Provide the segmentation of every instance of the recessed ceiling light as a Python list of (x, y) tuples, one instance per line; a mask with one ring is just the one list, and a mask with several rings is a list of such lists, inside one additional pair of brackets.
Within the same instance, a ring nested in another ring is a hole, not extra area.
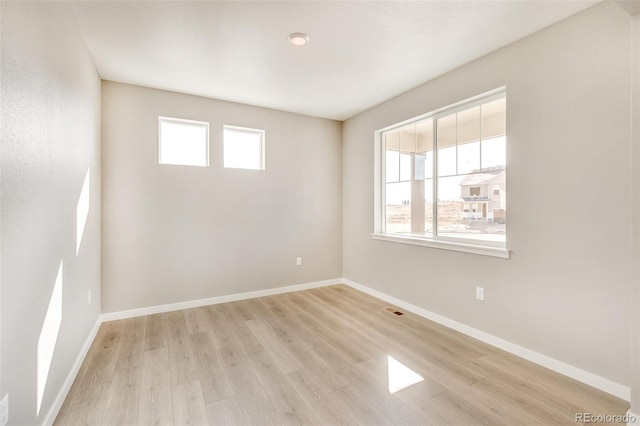
[(303, 33), (293, 33), (288, 36), (288, 38), (290, 43), (295, 46), (302, 46), (306, 45), (309, 41), (310, 40), (309, 36)]

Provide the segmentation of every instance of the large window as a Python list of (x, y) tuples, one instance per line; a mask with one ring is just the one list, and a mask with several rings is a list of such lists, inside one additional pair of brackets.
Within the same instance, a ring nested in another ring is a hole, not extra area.
[(197, 121), (165, 117), (160, 116), (159, 119), (159, 164), (166, 164), (183, 165), (194, 166), (209, 166), (209, 123)]
[[(457, 249), (468, 247), (487, 248), (486, 254), (505, 255), (507, 218), (506, 207), (506, 92), (501, 90), (469, 100), (376, 132), (379, 162), (376, 204), (376, 228), (374, 236), (395, 241)], [(483, 254), (482, 250), (467, 250)]]

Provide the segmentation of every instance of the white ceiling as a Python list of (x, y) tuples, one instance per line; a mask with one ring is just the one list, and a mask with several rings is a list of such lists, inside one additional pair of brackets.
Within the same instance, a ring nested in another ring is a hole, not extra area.
[[(593, 5), (596, 1), (534, 1), (436, 1), (414, 2), (307, 1), (291, 2), (268, 1), (256, 2), (126, 2), (90, 1), (74, 3), (74, 8), (88, 48), (103, 79), (180, 92), (339, 120), (343, 120), (446, 72), (513, 42)], [(290, 32), (305, 32), (312, 38), (308, 45), (301, 48), (289, 45), (287, 37)]]

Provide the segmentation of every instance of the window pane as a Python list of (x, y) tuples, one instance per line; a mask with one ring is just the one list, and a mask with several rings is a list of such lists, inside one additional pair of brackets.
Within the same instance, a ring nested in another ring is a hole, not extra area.
[(456, 113), (437, 120), (437, 137), (438, 159), (438, 176), (447, 176), (456, 174), (456, 132)]
[(418, 122), (416, 126), (416, 155), (415, 162), (416, 166), (415, 171), (415, 179), (428, 179), (433, 178), (433, 123), (432, 119), (429, 119)]
[(200, 166), (208, 166), (208, 123), (189, 122), (181, 120), (159, 117), (159, 163), (166, 164)]
[(480, 171), (480, 141), (475, 142), (458, 145), (458, 174), (466, 174)]
[(481, 166), (483, 170), (503, 170), (506, 166), (506, 98), (503, 98), (481, 105), (482, 137), (481, 148), (482, 156), (482, 164)]
[(400, 170), (399, 167), (400, 163), (399, 150), (399, 134), (396, 132), (388, 132), (384, 134), (385, 146), (385, 160), (386, 182), (398, 182)]
[(453, 232), (457, 232), (465, 229), (460, 227), (459, 219), (461, 207), (460, 188), (460, 183), (464, 176), (440, 177), (438, 183), (438, 235), (444, 235)]
[(464, 144), (479, 141), (480, 139), (480, 106), (478, 106), (457, 112), (457, 144)]
[(506, 134), (506, 98), (503, 98), (481, 105), (482, 135), (482, 139), (489, 139), (498, 136), (502, 136)]
[(412, 178), (412, 154), (401, 152), (400, 155), (400, 181), (410, 181)]
[(458, 174), (464, 174), (479, 171), (480, 167), (480, 107), (478, 106), (457, 113), (457, 126), (458, 130), (457, 134), (458, 154)]
[(426, 157), (425, 153), (416, 153), (414, 156), (414, 174), (413, 178), (417, 180), (421, 180), (425, 179), (425, 171), (426, 173), (425, 167)]
[(487, 241), (504, 242), (506, 234), (506, 194), (505, 181), (506, 174), (504, 171), (498, 174), (478, 173), (463, 176), (441, 178), (438, 182), (438, 235), (441, 236), (483, 240)]
[(425, 189), (424, 204), (425, 214), (425, 234), (431, 236), (433, 233), (433, 179), (424, 179)]
[(495, 138), (487, 139), (482, 141), (482, 169), (485, 170), (491, 169), (498, 170), (506, 169), (506, 140), (505, 136), (500, 136)]
[[(439, 172), (438, 189), (438, 213), (437, 234), (440, 236), (501, 242), (505, 242), (506, 228), (506, 193), (505, 189), (506, 141), (504, 133), (506, 129), (505, 97), (457, 113), (455, 122), (457, 146), (456, 171), (452, 173), (451, 163), (453, 156), (448, 147), (438, 145), (439, 167), (445, 167)], [(443, 143), (448, 144), (453, 135), (453, 121), (451, 115), (444, 118), (449, 121), (442, 123)], [(437, 140), (440, 145), (440, 132)]]
[(390, 183), (386, 184), (386, 198), (385, 215), (386, 217), (385, 232), (390, 233), (411, 233), (411, 182), (401, 182), (399, 183)]
[(263, 162), (263, 142), (264, 132), (259, 130), (245, 129), (224, 126), (224, 168), (231, 168), (254, 169), (260, 170), (264, 169)]
[(416, 144), (415, 123), (398, 129), (400, 141), (400, 181), (408, 181), (412, 179), (413, 175), (413, 160), (416, 149)]
[(399, 182), (399, 151), (386, 150), (386, 182)]
[(452, 146), (444, 149), (438, 148), (438, 176), (448, 176), (456, 174), (456, 146)]

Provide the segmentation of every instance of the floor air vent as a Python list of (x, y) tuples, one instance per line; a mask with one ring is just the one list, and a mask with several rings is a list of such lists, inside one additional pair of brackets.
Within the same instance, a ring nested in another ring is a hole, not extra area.
[(404, 315), (404, 313), (397, 310), (393, 308), (386, 308), (385, 310), (389, 312), (399, 316)]

